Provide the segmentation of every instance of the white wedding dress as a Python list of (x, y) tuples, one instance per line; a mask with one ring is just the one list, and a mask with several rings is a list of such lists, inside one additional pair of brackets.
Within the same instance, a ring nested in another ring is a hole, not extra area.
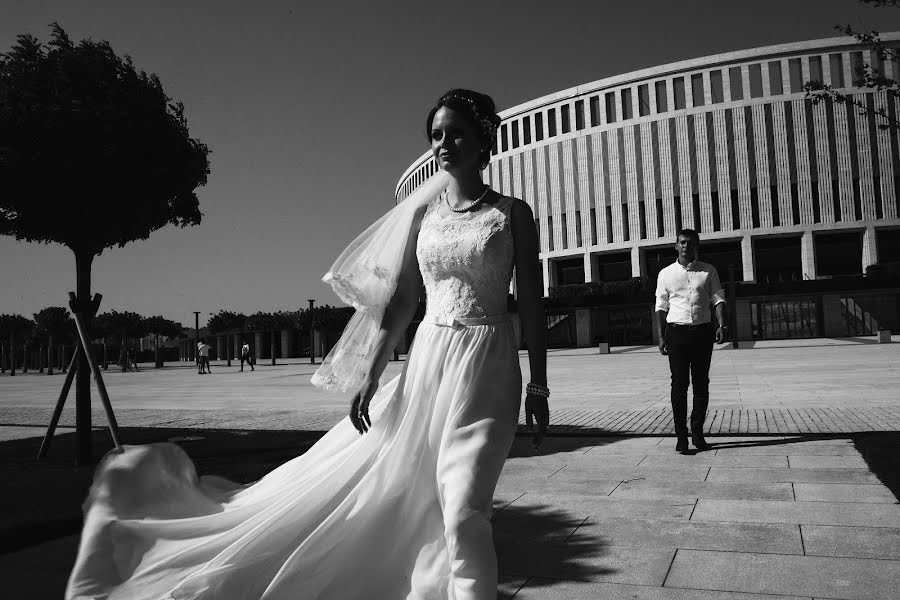
[(509, 214), (514, 199), (503, 198), (470, 213), (442, 215), (438, 199), (427, 206), (416, 243), (416, 255), (427, 293), (427, 311), (401, 374), (380, 389), (371, 403), (372, 429), (362, 437), (345, 418), (304, 454), (280, 466), (252, 485), (240, 485), (212, 476), (198, 477), (190, 458), (174, 443), (126, 447), (124, 453), (110, 453), (98, 468), (85, 508), (86, 514), (78, 556), (67, 587), (66, 599), (291, 600), (495, 600), (498, 573), (489, 520), (493, 491), (515, 434), (522, 385), (514, 330), (506, 312), (514, 249)]

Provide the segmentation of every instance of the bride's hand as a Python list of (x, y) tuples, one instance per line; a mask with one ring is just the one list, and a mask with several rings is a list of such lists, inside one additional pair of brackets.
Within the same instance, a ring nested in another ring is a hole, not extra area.
[(361, 435), (368, 431), (371, 426), (371, 420), (369, 414), (369, 404), (377, 389), (378, 383), (367, 378), (352, 399), (349, 417), (352, 423), (356, 429)]
[(532, 424), (532, 418), (537, 421), (538, 429), (533, 438), (532, 443), (534, 450), (539, 450), (549, 427), (549, 413), (548, 398), (534, 394), (526, 394), (525, 407), (526, 424), (531, 428)]

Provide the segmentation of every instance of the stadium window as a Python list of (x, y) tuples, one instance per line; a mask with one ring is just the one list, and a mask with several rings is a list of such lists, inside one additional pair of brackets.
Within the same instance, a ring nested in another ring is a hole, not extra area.
[(596, 212), (595, 208), (590, 208), (591, 230), (591, 241), (592, 245), (598, 245), (597, 231), (596, 216)]
[(567, 133), (571, 131), (570, 116), (570, 106), (567, 104), (565, 104), (560, 107), (561, 121), (562, 132), (563, 134)]
[(770, 95), (780, 95), (784, 93), (783, 86), (781, 63), (780, 61), (772, 61), (768, 63)]
[(729, 77), (731, 101), (742, 100), (744, 96), (743, 91), (743, 84), (741, 68), (739, 67), (731, 67), (729, 70)]
[(685, 95), (685, 83), (683, 77), (679, 77), (674, 79), (673, 80), (674, 104), (674, 110), (680, 110), (686, 108)]
[(646, 116), (650, 114), (649, 86), (646, 84), (638, 85), (638, 98), (639, 116)]
[(788, 64), (790, 83), (790, 89), (791, 93), (798, 93), (803, 91), (803, 79), (801, 59), (797, 58), (793, 59), (789, 59)]
[(522, 121), (523, 132), (523, 142), (525, 145), (530, 144), (532, 140), (531, 131), (531, 116), (525, 116)]
[(575, 116), (576, 130), (581, 130), (585, 128), (584, 109), (584, 100), (579, 100), (574, 103), (575, 112)]
[(824, 83), (822, 59), (820, 56), (811, 56), (809, 59), (809, 65), (810, 81)]
[(583, 245), (581, 215), (580, 211), (576, 211), (575, 215), (576, 219), (576, 239), (577, 247), (582, 247)]
[(623, 120), (632, 119), (633, 115), (632, 96), (630, 88), (626, 88), (621, 90), (621, 94), (622, 116)]
[(505, 123), (501, 127), (501, 147), (503, 152), (505, 152), (509, 149), (508, 144), (508, 140), (507, 136), (508, 132), (508, 127)]
[(694, 107), (703, 106), (705, 103), (705, 98), (702, 74), (693, 74), (691, 77), (692, 101)]
[(843, 62), (841, 53), (833, 53), (829, 55), (831, 82), (832, 88), (841, 88), (845, 87), (843, 68)]
[(758, 98), (763, 96), (762, 76), (761, 69), (761, 64), (758, 63), (749, 65), (748, 71), (749, 71), (750, 92), (751, 98)]
[(551, 214), (548, 218), (548, 231), (549, 251), (554, 251), (554, 237), (553, 222), (553, 218)]
[(615, 100), (613, 91), (605, 94), (606, 123), (614, 123), (616, 119)]
[(723, 102), (724, 100), (722, 74), (721, 70), (710, 71), (710, 83), (711, 99), (714, 104)]
[(590, 119), (590, 123), (592, 127), (600, 125), (600, 117), (599, 96), (592, 96), (589, 101)]
[(657, 81), (655, 84), (655, 91), (656, 99), (657, 113), (662, 113), (668, 111), (666, 81)]
[(538, 112), (534, 114), (535, 130), (535, 137), (536, 141), (540, 141), (544, 138), (543, 121), (543, 113)]
[(568, 249), (568, 238), (567, 215), (564, 211), (562, 214), (561, 212), (562, 224), (562, 234), (563, 250)]
[(518, 148), (519, 144), (519, 121), (513, 121), (512, 126), (512, 149)]
[(552, 108), (548, 110), (548, 137), (554, 137), (557, 135), (556, 112), (556, 108)]
[(862, 86), (865, 76), (864, 64), (862, 52), (858, 51), (850, 53), (851, 75), (853, 79), (853, 85), (860, 87)]

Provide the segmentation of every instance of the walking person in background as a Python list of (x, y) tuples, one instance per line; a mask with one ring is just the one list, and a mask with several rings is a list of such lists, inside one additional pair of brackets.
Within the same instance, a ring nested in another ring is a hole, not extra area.
[[(655, 308), (660, 335), (659, 348), (662, 355), (668, 355), (671, 377), (671, 402), (677, 439), (676, 451), (682, 453), (688, 452), (687, 405), (687, 391), (690, 382), (693, 389), (693, 406), (690, 418), (691, 441), (698, 450), (707, 450), (711, 446), (704, 440), (703, 430), (709, 399), (709, 372), (714, 341), (719, 344), (726, 339), (725, 294), (715, 267), (698, 259), (700, 240), (698, 232), (685, 228), (678, 235), (675, 247), (678, 257), (674, 263), (661, 270), (658, 276)], [(711, 305), (715, 306), (716, 325), (711, 320)]]
[(198, 367), (198, 374), (211, 373), (209, 358), (209, 354), (210, 346), (203, 340), (198, 343), (198, 354), (199, 360)]
[(133, 367), (136, 372), (139, 371), (136, 356), (136, 352), (133, 347), (129, 347), (127, 353), (127, 365)]
[(250, 348), (249, 343), (245, 342), (242, 346), (241, 350), (241, 354), (240, 358), (241, 366), (240, 370), (243, 371), (245, 361), (250, 367), (251, 371), (256, 371), (253, 365), (252, 356)]

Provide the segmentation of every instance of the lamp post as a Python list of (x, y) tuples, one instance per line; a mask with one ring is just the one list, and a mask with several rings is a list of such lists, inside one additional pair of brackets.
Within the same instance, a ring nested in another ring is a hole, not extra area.
[(315, 340), (313, 324), (313, 308), (315, 300), (313, 299), (308, 299), (309, 305), (309, 312), (310, 334), (310, 364), (315, 364)]
[(195, 363), (199, 365), (199, 358), (197, 350), (199, 346), (199, 317), (200, 311), (194, 311), (195, 319), (195, 334), (194, 345)]

